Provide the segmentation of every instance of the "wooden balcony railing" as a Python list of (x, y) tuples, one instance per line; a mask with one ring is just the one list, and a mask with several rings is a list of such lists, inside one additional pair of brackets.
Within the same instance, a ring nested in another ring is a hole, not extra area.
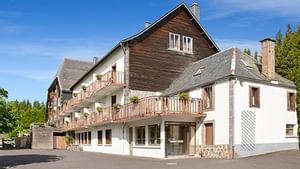
[(111, 107), (107, 108), (103, 108), (103, 112), (95, 112), (90, 114), (86, 117), (83, 116), (67, 124), (65, 124), (61, 127), (63, 131), (72, 130), (86, 128), (97, 125), (100, 125), (106, 123), (123, 122), (137, 120), (143, 118), (147, 118), (154, 117), (159, 115), (162, 116), (166, 115), (181, 116), (199, 116), (203, 115), (203, 111), (202, 100), (198, 99), (190, 98), (186, 100), (179, 99), (178, 97), (150, 97), (144, 98), (139, 100), (138, 103), (132, 103), (123, 105), (120, 109), (115, 109)]
[(102, 75), (101, 79), (95, 81), (88, 85), (85, 91), (81, 90), (78, 94), (77, 92), (77, 96), (72, 98), (63, 104), (63, 106), (62, 113), (67, 112), (71, 110), (71, 108), (77, 105), (86, 101), (90, 98), (96, 95), (96, 93), (109, 86), (114, 85), (124, 86), (125, 85), (124, 80), (124, 72), (109, 71), (103, 75)]

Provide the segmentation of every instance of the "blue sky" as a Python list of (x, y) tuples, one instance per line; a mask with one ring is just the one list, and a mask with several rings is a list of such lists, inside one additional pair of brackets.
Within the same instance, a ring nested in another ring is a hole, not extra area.
[[(0, 0), (0, 87), (6, 88), (9, 92), (9, 100), (24, 99), (46, 101), (47, 89), (64, 57), (91, 60), (95, 56), (101, 57), (119, 41), (142, 30), (145, 21), (154, 21), (183, 0), (130, 0), (126, 1), (116, 0), (25, 0)], [(200, 18), (201, 22), (220, 48), (225, 49), (234, 46), (242, 48), (248, 48), (259, 51), (259, 45), (258, 41), (265, 37), (273, 37), (280, 30), (285, 31), (286, 26), (289, 22), (295, 29), (300, 21), (300, 3), (295, 0), (248, 0), (199, 0), (201, 14)], [(194, 0), (186, 0), (189, 6)]]

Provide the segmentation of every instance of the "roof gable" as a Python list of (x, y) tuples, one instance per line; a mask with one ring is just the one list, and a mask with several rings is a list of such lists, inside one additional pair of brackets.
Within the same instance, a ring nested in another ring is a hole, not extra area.
[(54, 83), (55, 83), (56, 79), (61, 90), (70, 90), (70, 88), (73, 84), (79, 80), (81, 76), (85, 73), (92, 67), (93, 63), (91, 62), (89, 62), (77, 60), (65, 58), (59, 69), (56, 74), (52, 84), (51, 83), (50, 89)]
[(161, 22), (166, 22), (172, 14), (176, 13), (179, 10), (183, 10), (191, 17), (193, 22), (203, 33), (202, 35), (207, 39), (207, 41), (216, 52), (219, 52), (220, 50), (216, 44), (204, 28), (199, 21), (193, 14), (190, 9), (185, 3), (182, 3), (172, 9), (164, 15), (147, 27), (140, 32), (132, 36), (122, 40), (117, 44), (105, 55), (89, 70), (75, 83), (71, 86), (71, 90), (73, 88), (84, 79), (84, 77), (88, 75), (91, 72), (105, 60), (115, 51), (121, 47), (126, 43), (142, 38), (143, 38), (148, 35), (146, 34), (154, 30), (158, 27)]

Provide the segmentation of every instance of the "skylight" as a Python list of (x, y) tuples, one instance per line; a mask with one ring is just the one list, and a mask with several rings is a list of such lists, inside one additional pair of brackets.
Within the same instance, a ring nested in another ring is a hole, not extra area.
[(197, 76), (201, 75), (204, 69), (205, 68), (201, 68), (197, 70), (197, 72), (192, 76)]

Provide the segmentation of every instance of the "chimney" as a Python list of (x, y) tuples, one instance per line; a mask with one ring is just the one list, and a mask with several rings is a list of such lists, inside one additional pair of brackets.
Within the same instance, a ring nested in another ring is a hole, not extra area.
[(98, 60), (98, 58), (97, 57), (93, 57), (93, 64), (96, 64)]
[(145, 29), (151, 25), (151, 23), (149, 22), (145, 22), (144, 27)]
[(262, 56), (262, 75), (263, 73), (266, 77), (270, 79), (274, 79), (275, 75), (275, 40), (274, 40), (270, 38), (266, 38), (262, 40), (261, 40)]
[(197, 2), (193, 2), (193, 4), (191, 6), (191, 10), (195, 17), (199, 20), (200, 18), (199, 14), (200, 16), (199, 7), (199, 6)]

